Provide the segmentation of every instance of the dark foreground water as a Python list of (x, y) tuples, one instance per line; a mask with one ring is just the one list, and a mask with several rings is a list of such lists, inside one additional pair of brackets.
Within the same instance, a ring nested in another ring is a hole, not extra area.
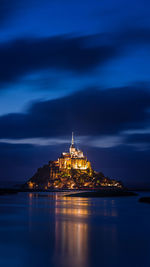
[(87, 266), (116, 267), (150, 267), (150, 205), (141, 203), (138, 203), (138, 197), (106, 198), (85, 199), (77, 198), (68, 198), (64, 197), (60, 194), (30, 193), (19, 193), (18, 195), (0, 196), (0, 266), (23, 267), (51, 267), (55, 266), (60, 267), (83, 267)]

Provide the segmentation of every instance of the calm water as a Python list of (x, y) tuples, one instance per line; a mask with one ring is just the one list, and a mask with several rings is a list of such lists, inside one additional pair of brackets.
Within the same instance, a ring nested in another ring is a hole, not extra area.
[[(80, 267), (91, 266), (95, 267), (99, 266), (106, 267), (112, 266), (126, 267), (133, 266), (150, 267), (150, 205), (137, 202), (138, 197), (116, 198), (83, 199), (79, 198), (67, 198), (60, 194), (28, 193), (20, 193), (17, 195), (0, 197), (0, 266), (27, 267), (27, 266), (40, 267), (45, 266), (54, 267)], [(145, 194), (150, 196), (150, 193)]]

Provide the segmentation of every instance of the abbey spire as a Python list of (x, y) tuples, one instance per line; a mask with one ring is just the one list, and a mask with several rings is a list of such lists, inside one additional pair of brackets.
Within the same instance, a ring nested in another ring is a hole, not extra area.
[(70, 154), (73, 155), (75, 153), (76, 149), (74, 145), (74, 135), (72, 131), (72, 137), (70, 149)]
[(73, 147), (74, 143), (74, 133), (72, 131), (72, 140), (71, 144)]

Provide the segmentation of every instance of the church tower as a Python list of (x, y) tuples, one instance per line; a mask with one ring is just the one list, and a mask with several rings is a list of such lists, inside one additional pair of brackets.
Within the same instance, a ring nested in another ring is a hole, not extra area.
[(70, 154), (73, 155), (76, 151), (76, 149), (74, 145), (74, 136), (72, 131), (72, 139), (70, 149)]

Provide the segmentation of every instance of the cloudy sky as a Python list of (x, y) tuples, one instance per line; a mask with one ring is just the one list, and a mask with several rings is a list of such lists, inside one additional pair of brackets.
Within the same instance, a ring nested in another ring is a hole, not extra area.
[(57, 158), (61, 152), (68, 150), (72, 130), (75, 134), (76, 145), (85, 152), (96, 170), (103, 171), (105, 175), (122, 180), (127, 185), (150, 186), (150, 18), (149, 14), (150, 4), (149, 0), (78, 0), (74, 1), (66, 0), (0, 0), (0, 160), (0, 181), (24, 181), (33, 175), (36, 169), (49, 161)]

